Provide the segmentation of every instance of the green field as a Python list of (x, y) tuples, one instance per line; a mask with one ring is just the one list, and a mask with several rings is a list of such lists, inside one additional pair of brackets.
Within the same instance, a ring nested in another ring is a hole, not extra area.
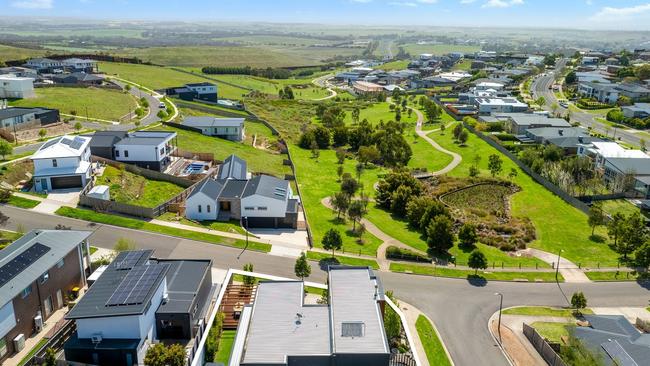
[[(359, 119), (360, 121), (367, 119), (371, 124), (376, 125), (381, 121), (387, 122), (395, 120), (395, 112), (390, 110), (390, 103), (373, 103), (373, 104), (360, 110)], [(412, 112), (410, 118), (406, 112), (405, 112), (401, 114), (401, 121), (414, 127), (417, 120), (416, 113)], [(345, 120), (346, 124), (352, 124), (352, 114), (350, 110), (346, 112)]]
[(602, 207), (605, 212), (611, 215), (616, 213), (620, 213), (627, 216), (634, 213), (640, 212), (640, 209), (625, 199), (618, 199), (616, 200), (611, 200), (601, 201)]
[(169, 200), (182, 192), (184, 188), (170, 182), (151, 180), (139, 175), (134, 174), (127, 171), (118, 169), (112, 166), (106, 166), (103, 175), (96, 177), (96, 185), (106, 185), (110, 187), (110, 192), (111, 200), (118, 202), (130, 204), (145, 207), (155, 207)]
[[(513, 281), (546, 282), (555, 282), (555, 272), (500, 272), (478, 271), (476, 276), (474, 270), (462, 270), (443, 267), (438, 267), (430, 265), (420, 265), (400, 263), (391, 263), (390, 270), (394, 272), (444, 277), (468, 279), (469, 280), (475, 279), (484, 280)], [(559, 282), (564, 282), (563, 276), (559, 275), (558, 278)]]
[(122, 63), (100, 62), (99, 67), (100, 71), (109, 75), (115, 75), (119, 77), (153, 89), (160, 89), (168, 87), (181, 86), (188, 83), (201, 82), (209, 81), (202, 77), (197, 75), (191, 75), (168, 68), (155, 66)]
[[(605, 244), (590, 240), (591, 229), (587, 223), (587, 216), (582, 212), (571, 206), (536, 182), (522, 171), (510, 160), (502, 155), (503, 165), (502, 177), (506, 176), (513, 167), (519, 172), (514, 182), (523, 189), (511, 197), (511, 209), (514, 216), (530, 218), (536, 229), (537, 239), (529, 246), (553, 253), (557, 253), (560, 249), (564, 250), (563, 257), (583, 266), (590, 266), (595, 267), (599, 262), (601, 266), (616, 266), (618, 255)], [(476, 156), (480, 156), (481, 160), (479, 166), (482, 176), (489, 176), (488, 163), (488, 157), (499, 152), (470, 132), (468, 141), (464, 147), (460, 147), (452, 141), (452, 135), (449, 131), (443, 135), (439, 132), (433, 132), (428, 135), (445, 148), (458, 153), (463, 157), (462, 163), (449, 174), (458, 177), (467, 177)], [(603, 236), (607, 235), (602, 227), (595, 231)]]
[[(337, 262), (343, 265), (353, 266), (357, 266), (370, 267), (374, 269), (379, 269), (377, 262), (373, 260), (362, 258), (358, 258), (346, 256), (335, 255), (334, 257)], [(311, 251), (307, 251), (307, 258), (314, 261), (329, 260), (333, 259), (331, 254)]]
[(469, 71), (471, 68), (472, 61), (468, 59), (465, 59), (455, 64), (452, 69), (455, 70)]
[(5, 45), (0, 45), (0, 62), (8, 61), (13, 60), (20, 60), (29, 58), (34, 57), (39, 57), (44, 55), (46, 51), (23, 48), (14, 47)]
[(38, 201), (12, 195), (6, 203), (13, 206), (21, 208), (30, 209), (37, 206), (41, 202), (39, 201)]
[(138, 107), (135, 98), (129, 94), (121, 91), (107, 89), (89, 88), (59, 87), (36, 88), (36, 98), (24, 99), (12, 101), (10, 104), (14, 106), (25, 107), (33, 107), (38, 106), (59, 109), (61, 113), (70, 114), (76, 114), (81, 117), (86, 117), (102, 119), (113, 121), (119, 121), (124, 116)]
[(451, 363), (441, 341), (429, 320), (424, 315), (419, 315), (416, 322), (416, 329), (421, 342), (426, 354), (429, 365), (434, 366), (450, 366)]
[(584, 273), (590, 280), (595, 281), (636, 281), (638, 278), (638, 273), (625, 270), (621, 271), (588, 271)]
[(465, 45), (456, 45), (442, 44), (432, 45), (407, 44), (403, 45), (400, 45), (404, 47), (405, 51), (409, 53), (414, 57), (424, 53), (430, 53), (436, 55), (443, 55), (452, 52), (461, 52), (466, 54), (470, 53), (474, 53), (481, 50), (481, 47), (477, 46)]
[(311, 122), (315, 112), (315, 103), (299, 103), (295, 101), (281, 100), (273, 100), (269, 101), (261, 100), (251, 100), (246, 103), (247, 109), (256, 115), (272, 124), (279, 132), (283, 138), (293, 142), (297, 142), (301, 133), (303, 127)]
[(373, 67), (375, 69), (380, 69), (386, 71), (397, 70), (401, 70), (406, 69), (408, 65), (410, 62), (410, 60), (396, 60), (398, 61), (393, 61), (385, 63), (384, 64)]

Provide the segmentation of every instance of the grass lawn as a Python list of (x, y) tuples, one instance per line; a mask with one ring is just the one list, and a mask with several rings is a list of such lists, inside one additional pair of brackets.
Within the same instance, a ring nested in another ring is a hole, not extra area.
[(640, 212), (640, 209), (625, 199), (617, 199), (615, 200), (611, 200), (601, 201), (603, 210), (607, 213), (611, 215), (616, 214), (614, 213), (619, 213), (623, 214), (627, 216), (636, 212)]
[(21, 237), (22, 237), (23, 234), (16, 232), (10, 231), (0, 230), (0, 239), (3, 239), (0, 243), (0, 250), (4, 249), (4, 248), (12, 243)]
[(413, 154), (408, 164), (408, 167), (421, 169), (426, 168), (427, 171), (432, 172), (440, 170), (453, 161), (452, 156), (443, 153), (437, 150), (421, 137), (417, 136), (417, 138), (412, 136), (406, 135), (405, 137), (411, 148)]
[(17, 159), (28, 156), (32, 155), (35, 152), (33, 151), (28, 151), (26, 152), (25, 152), (17, 154), (6, 155), (4, 158), (0, 159), (0, 163), (11, 161)]
[[(371, 124), (376, 125), (381, 121), (387, 122), (395, 119), (395, 112), (390, 109), (390, 104), (386, 102), (379, 103), (374, 103), (366, 108), (360, 109), (359, 120), (360, 121), (367, 119)], [(414, 126), (417, 119), (416, 113), (412, 112), (410, 118), (405, 111), (401, 116), (401, 121)], [(345, 120), (346, 124), (350, 125), (353, 123), (351, 110), (346, 112)], [(407, 135), (411, 132), (407, 129)]]
[(284, 138), (290, 141), (297, 142), (301, 134), (302, 129), (305, 125), (310, 123), (315, 113), (315, 103), (310, 103), (285, 100), (249, 100), (246, 104), (247, 109), (262, 119), (266, 120), (274, 126)]
[(4, 45), (0, 45), (0, 61), (19, 60), (34, 57), (40, 57), (45, 54), (45, 50), (37, 50), (24, 48), (20, 48), (11, 46)]
[[(542, 282), (555, 282), (555, 272), (497, 272), (479, 271), (475, 278), (475, 270), (461, 270), (443, 267), (435, 267), (431, 265), (420, 265), (401, 263), (391, 263), (390, 268), (391, 272), (408, 273), (423, 275), (457, 278), (477, 279), (507, 281), (524, 280), (531, 282), (541, 281)], [(559, 275), (559, 281), (563, 283), (564, 279)]]
[(97, 247), (91, 246), (90, 247), (89, 254), (91, 255), (95, 253), (98, 249)]
[(397, 70), (401, 70), (406, 69), (408, 65), (410, 62), (410, 60), (396, 60), (398, 61), (393, 61), (389, 62), (379, 65), (372, 67), (375, 69), (380, 69), (386, 71)]
[(223, 330), (219, 341), (218, 350), (214, 358), (214, 362), (226, 364), (228, 363), (231, 353), (235, 337), (237, 330)]
[(122, 91), (106, 89), (90, 88), (56, 87), (35, 89), (37, 98), (24, 99), (13, 101), (10, 104), (14, 106), (25, 107), (33, 107), (38, 106), (59, 109), (61, 113), (70, 114), (74, 111), (79, 116), (87, 117), (116, 121), (138, 107), (134, 97), (129, 94)]
[(443, 55), (452, 52), (473, 53), (481, 50), (481, 46), (465, 45), (443, 44), (405, 44), (403, 45), (399, 45), (404, 47), (405, 51), (414, 56), (424, 53), (430, 53), (436, 55)]
[(325, 289), (317, 288), (318, 287), (305, 286), (304, 288), (307, 293), (322, 296), (325, 291)]
[(622, 271), (589, 271), (585, 272), (586, 276), (593, 281), (635, 281), (638, 277), (638, 273), (624, 270)]
[(106, 166), (103, 175), (97, 177), (96, 185), (106, 185), (110, 187), (110, 191), (111, 199), (117, 202), (125, 203), (145, 207), (155, 207), (167, 201), (182, 192), (184, 188), (170, 182), (151, 180), (139, 175), (134, 174), (125, 170), (121, 170), (111, 166)]
[(256, 133), (270, 141), (275, 141), (267, 127), (260, 123), (249, 122), (245, 124), (245, 134), (248, 135), (247, 141), (241, 142), (230, 141), (215, 137), (207, 136), (197, 132), (183, 130), (167, 126), (162, 126), (156, 129), (161, 130), (175, 131), (177, 135), (178, 147), (185, 150), (200, 152), (208, 152), (213, 153), (216, 159), (223, 160), (232, 154), (235, 154), (246, 161), (251, 172), (261, 173), (265, 173), (283, 178), (285, 174), (290, 174), (291, 170), (289, 166), (284, 166), (283, 162), (287, 157), (286, 155), (252, 147), (252, 134)]
[(198, 75), (191, 75), (163, 67), (121, 63), (99, 62), (99, 70), (108, 75), (115, 75), (119, 77), (136, 83), (154, 89), (159, 89), (167, 87), (181, 86), (188, 83), (209, 81)]
[[(577, 264), (595, 267), (599, 262), (601, 266), (616, 266), (618, 255), (605, 244), (590, 240), (591, 229), (587, 223), (587, 215), (570, 205), (537, 183), (520, 169), (509, 159), (501, 155), (503, 162), (503, 172), (500, 176), (506, 176), (513, 167), (519, 172), (514, 181), (523, 189), (511, 197), (511, 208), (514, 216), (529, 217), (535, 226), (537, 239), (529, 246), (553, 253), (557, 253), (560, 249), (564, 250), (563, 256)], [(461, 147), (453, 142), (451, 132), (452, 126), (442, 135), (438, 130), (428, 135), (445, 148), (458, 153), (463, 157), (462, 163), (449, 174), (453, 176), (464, 177), (469, 176), (469, 170), (477, 156), (481, 158), (479, 168), (483, 176), (489, 176), (488, 163), (488, 157), (493, 154), (498, 154), (498, 151), (470, 132), (466, 146)], [(595, 232), (605, 238), (606, 233), (604, 228), (600, 228)]]
[(12, 195), (6, 203), (13, 206), (21, 208), (30, 209), (36, 207), (39, 203), (40, 205), (40, 201), (33, 200), (13, 195)]
[[(510, 308), (503, 310), (503, 314), (510, 315), (544, 316), (565, 317), (573, 317), (573, 309), (560, 308), (556, 308), (537, 306), (524, 306), (518, 307)], [(592, 310), (587, 308), (580, 311), (584, 314), (593, 314)]]
[(463, 60), (455, 64), (452, 69), (455, 70), (469, 71), (471, 68), (472, 60), (466, 59)]
[[(373, 260), (362, 258), (356, 258), (352, 257), (335, 255), (334, 257), (340, 264), (352, 266), (368, 266), (374, 269), (379, 269), (377, 262)], [(319, 252), (307, 251), (307, 258), (311, 260), (317, 261), (324, 260), (331, 260), (332, 256), (329, 254)]]
[(26, 364), (28, 360), (29, 360), (47, 343), (48, 339), (44, 337), (30, 350), (30, 352), (26, 355), (24, 356), (18, 364), (18, 366), (22, 366)]
[(530, 325), (536, 329), (540, 336), (544, 337), (551, 342), (557, 343), (561, 343), (561, 336), (569, 336), (569, 328), (576, 326), (572, 323), (543, 322), (534, 322)]
[(195, 221), (187, 219), (184, 217), (177, 216), (175, 213), (167, 212), (157, 218), (158, 220), (174, 222), (177, 223), (192, 226), (218, 231), (227, 232), (235, 234), (245, 234), (245, 230), (241, 227), (239, 222), (234, 220), (229, 222), (208, 221), (202, 222)]
[[(240, 240), (214, 235), (153, 224), (145, 221), (126, 217), (95, 212), (90, 210), (66, 207), (61, 207), (55, 213), (58, 215), (68, 217), (99, 223), (153, 232), (193, 240), (239, 248), (244, 248), (246, 244), (245, 240)], [(270, 252), (271, 245), (253, 242), (249, 242), (248, 249), (263, 252)]]
[(451, 363), (447, 356), (442, 343), (437, 333), (434, 329), (432, 325), (426, 317), (422, 315), (419, 315), (416, 322), (416, 329), (423, 346), (429, 365), (434, 366), (444, 366), (448, 365), (451, 366)]
[[(244, 111), (222, 107), (217, 105), (209, 105), (204, 103), (198, 102), (194, 102), (178, 99), (180, 98), (170, 98), (177, 106), (182, 107), (178, 109), (189, 111), (193, 111), (190, 113), (203, 113), (195, 115), (211, 115), (227, 117), (239, 116), (244, 117), (244, 118), (249, 117), (249, 114)], [(199, 107), (203, 109), (208, 109), (211, 113), (207, 113), (191, 107), (184, 107), (185, 104)]]

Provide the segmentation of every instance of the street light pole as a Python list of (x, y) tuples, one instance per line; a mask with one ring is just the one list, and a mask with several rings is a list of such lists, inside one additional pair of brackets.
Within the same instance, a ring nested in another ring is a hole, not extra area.
[(556, 272), (555, 276), (556, 282), (558, 281), (559, 267), (560, 260), (561, 256), (561, 253), (565, 250), (561, 249), (560, 249), (558, 253), (558, 258), (556, 264)]
[(503, 294), (498, 292), (493, 295), (498, 296), (500, 296), (499, 314), (498, 319), (498, 326), (499, 344), (503, 343), (502, 342), (501, 333), (501, 318), (502, 312), (503, 298)]

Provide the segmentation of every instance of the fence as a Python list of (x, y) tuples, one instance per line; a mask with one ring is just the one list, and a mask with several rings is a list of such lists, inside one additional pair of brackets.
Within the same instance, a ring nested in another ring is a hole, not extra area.
[(566, 366), (559, 355), (558, 355), (554, 349), (544, 338), (539, 335), (535, 329), (524, 323), (523, 326), (523, 332), (526, 337), (542, 357), (548, 364), (550, 366)]
[[(221, 115), (226, 117), (237, 118), (247, 117), (241, 113), (230, 112), (222, 109), (219, 109), (206, 105), (205, 106), (199, 105), (193, 102), (188, 102), (176, 99), (174, 99), (174, 102), (178, 107), (192, 109), (208, 113)], [(217, 106), (224, 108), (228, 108), (219, 105)]]
[(395, 354), (391, 353), (390, 355), (389, 366), (417, 366), (417, 362), (415, 360), (410, 354), (398, 353)]
[(134, 174), (140, 175), (146, 178), (154, 180), (170, 182), (185, 188), (192, 186), (194, 182), (188, 179), (174, 176), (156, 171), (139, 167), (135, 165), (127, 164), (93, 155), (90, 159), (94, 162), (101, 162), (119, 169), (123, 169)]
[[(45, 361), (46, 350), (51, 348), (57, 351), (61, 350), (64, 344), (76, 330), (76, 323), (73, 321), (68, 321), (49, 339), (48, 339), (46, 343), (34, 353), (35, 354), (22, 365), (27, 366), (37, 366), (42, 365)], [(67, 363), (57, 363), (57, 365), (67, 365)]]
[(518, 157), (498, 143), (481, 132), (477, 131), (471, 126), (464, 122), (463, 125), (469, 130), (491, 146), (493, 147), (513, 161), (521, 169), (537, 182), (556, 195), (563, 199), (564, 201), (585, 213), (589, 213), (589, 206), (583, 202), (570, 195), (534, 171), (524, 163), (520, 161)]
[(218, 161), (214, 157), (214, 153), (202, 152), (194, 152), (185, 150), (177, 148), (172, 152), (171, 156), (181, 157), (187, 159), (194, 159), (209, 162), (213, 163)]

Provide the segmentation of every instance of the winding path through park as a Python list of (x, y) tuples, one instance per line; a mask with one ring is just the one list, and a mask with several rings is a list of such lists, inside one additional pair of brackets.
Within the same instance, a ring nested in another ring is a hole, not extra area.
[(416, 132), (418, 136), (419, 136), (429, 143), (432, 147), (441, 152), (448, 155), (452, 156), (453, 160), (449, 164), (443, 168), (437, 171), (430, 173), (435, 176), (443, 175), (451, 171), (457, 167), (462, 161), (462, 156), (454, 152), (445, 149), (427, 135), (430, 131), (423, 131), (422, 128), (425, 119), (423, 113), (419, 110), (413, 107), (407, 106), (407, 107), (415, 112), (417, 116), (416, 128)]

